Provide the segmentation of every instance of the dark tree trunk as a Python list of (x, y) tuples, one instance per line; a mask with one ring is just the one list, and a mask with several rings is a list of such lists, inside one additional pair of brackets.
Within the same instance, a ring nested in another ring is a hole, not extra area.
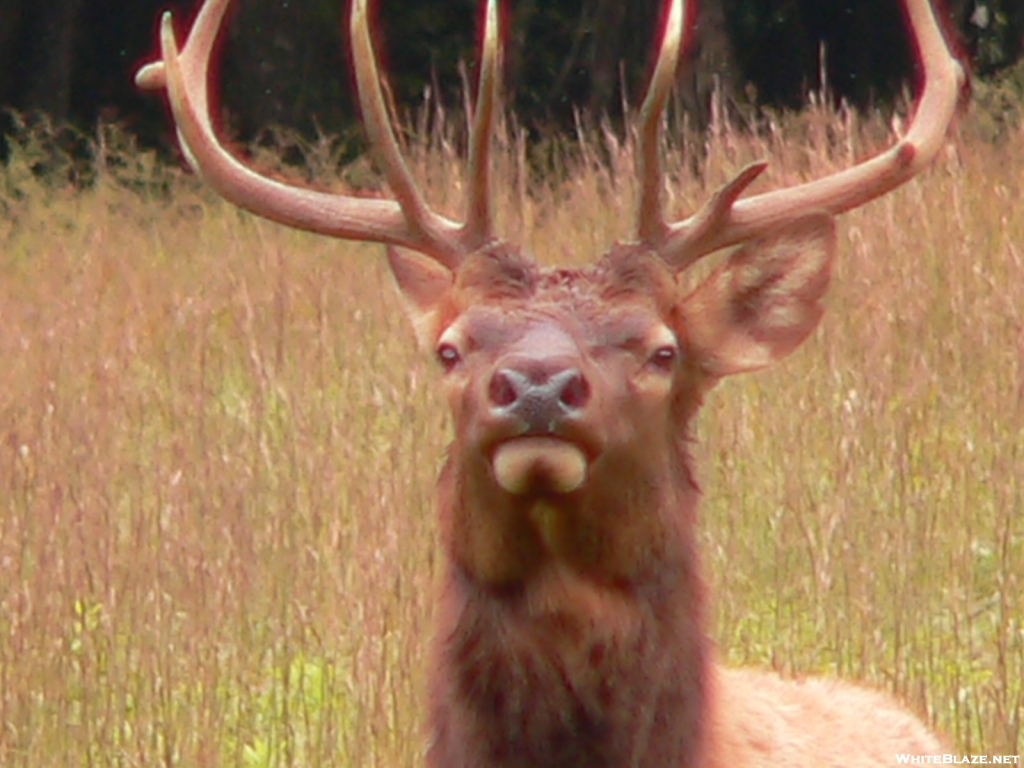
[(690, 47), (691, 54), (684, 63), (679, 84), (679, 92), (682, 103), (694, 126), (700, 129), (705, 128), (711, 120), (713, 101), (717, 99), (719, 104), (727, 105), (733, 102), (741, 79), (727, 24), (725, 9), (722, 0), (701, 0), (699, 8), (699, 14)]
[(514, 99), (526, 82), (526, 72), (528, 68), (528, 30), (537, 8), (537, 0), (523, 0), (515, 4), (511, 20), (511, 34), (506, 52), (505, 71), (505, 85), (508, 97)]
[(85, 0), (48, 0), (45, 4), (37, 6), (34, 20), (33, 41), (29, 55), (28, 80), (24, 103), (27, 109), (46, 113), (59, 123), (70, 119), (76, 43), (78, 36), (78, 23)]
[(590, 116), (605, 115), (615, 108), (613, 101), (619, 86), (621, 64), (626, 57), (624, 42), (629, 4), (616, 0), (598, 0), (593, 15), (592, 31), (589, 48), (586, 52), (585, 63), (590, 73), (589, 93), (586, 107)]
[(19, 82), (27, 77), (28, 68), (26, 64), (20, 60), (19, 42), (27, 37), (26, 2), (0, 2), (0, 105), (15, 105), (19, 97)]

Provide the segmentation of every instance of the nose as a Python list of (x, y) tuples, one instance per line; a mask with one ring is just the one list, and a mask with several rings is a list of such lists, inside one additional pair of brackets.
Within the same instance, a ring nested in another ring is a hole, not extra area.
[(580, 415), (590, 399), (591, 391), (586, 378), (577, 366), (569, 362), (554, 360), (521, 360), (500, 366), (493, 374), (488, 386), (488, 394), (492, 414), (501, 417), (515, 417), (525, 422), (529, 432), (545, 434), (554, 432), (559, 424)]

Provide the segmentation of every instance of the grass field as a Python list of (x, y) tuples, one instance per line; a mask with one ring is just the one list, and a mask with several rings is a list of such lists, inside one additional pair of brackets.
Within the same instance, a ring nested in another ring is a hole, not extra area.
[[(8, 768), (99, 766), (411, 766), (420, 764), (423, 671), (438, 553), (432, 486), (450, 430), (432, 365), (415, 348), (378, 247), (331, 242), (261, 222), (219, 201), (191, 179), (130, 151), (101, 157), (98, 179), (86, 192), (32, 177), (29, 145), (0, 174), (0, 764)], [(710, 399), (698, 425), (705, 569), (714, 594), (714, 634), (729, 662), (777, 668), (786, 675), (834, 674), (894, 691), (967, 754), (1019, 754), (1024, 744), (1024, 190), (1024, 133), (995, 146), (975, 138), (968, 124), (931, 171), (893, 195), (841, 219), (839, 258), (826, 319), (807, 347), (773, 371), (726, 382)], [(530, 179), (522, 146), (505, 152), (496, 175), (503, 230), (546, 260), (579, 264), (628, 231), (633, 198), (630, 148), (594, 144), (554, 155), (551, 175)], [(703, 144), (702, 179), (693, 179), (679, 150), (670, 152), (672, 207), (685, 213), (749, 159), (771, 158), (767, 187), (825, 173), (885, 143), (885, 126), (814, 112), (753, 137), (729, 131)], [(435, 205), (453, 212), (459, 203), (460, 165), (443, 142), (415, 150), (417, 171)]]

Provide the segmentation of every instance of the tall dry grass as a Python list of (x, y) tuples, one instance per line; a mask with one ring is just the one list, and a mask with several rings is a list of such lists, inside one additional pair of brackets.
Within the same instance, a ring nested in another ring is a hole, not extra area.
[[(255, 220), (139, 152), (107, 154), (93, 188), (80, 193), (31, 175), (32, 148), (25, 144), (2, 175), (0, 241), (0, 766), (391, 766), (420, 764), (423, 673), (438, 549), (431, 490), (449, 429), (431, 365), (415, 349), (377, 247), (331, 242)], [(835, 674), (895, 691), (967, 753), (1020, 753), (1024, 691), (1024, 211), (1024, 137), (995, 147), (966, 135), (929, 173), (896, 193), (842, 219), (839, 261), (826, 320), (808, 347), (773, 371), (727, 382), (711, 399), (699, 422), (704, 558), (716, 607), (714, 633), (729, 662), (773, 666), (788, 674)], [(606, 138), (547, 154), (552, 173), (538, 179), (522, 144), (503, 151), (495, 179), (503, 229), (545, 260), (585, 262), (628, 231), (633, 196), (631, 147)], [(886, 126), (820, 110), (753, 135), (725, 130), (680, 149), (701, 155), (699, 180), (678, 148), (669, 152), (671, 206), (684, 213), (748, 160), (771, 157), (771, 185), (827, 173), (886, 141)], [(446, 211), (458, 210), (461, 164), (441, 132), (412, 152), (429, 198)]]

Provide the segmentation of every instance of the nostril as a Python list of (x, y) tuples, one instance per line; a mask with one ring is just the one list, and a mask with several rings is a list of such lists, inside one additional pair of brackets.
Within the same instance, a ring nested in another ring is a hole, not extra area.
[(519, 394), (514, 381), (507, 370), (502, 369), (496, 372), (492, 377), (488, 386), (488, 396), (493, 406), (505, 408), (512, 405), (517, 401)]
[(567, 379), (563, 384), (559, 396), (560, 403), (567, 408), (575, 410), (583, 408), (588, 402), (590, 395), (590, 385), (579, 370), (569, 371)]
[(515, 416), (526, 421), (532, 429), (550, 430), (552, 425), (560, 419), (577, 415), (589, 402), (591, 395), (590, 385), (578, 368), (560, 366), (556, 373), (550, 374), (551, 364), (543, 366), (501, 367), (492, 374), (487, 385), (487, 397), (491, 408), (494, 413), (503, 417)]

